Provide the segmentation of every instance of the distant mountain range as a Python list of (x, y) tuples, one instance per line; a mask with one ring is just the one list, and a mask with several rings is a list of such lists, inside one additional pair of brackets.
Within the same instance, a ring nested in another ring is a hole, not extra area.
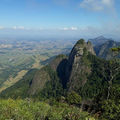
[(104, 43), (103, 44), (94, 46), (94, 50), (95, 50), (97, 56), (108, 60), (109, 59), (116, 58), (120, 58), (120, 56), (118, 53), (117, 55), (111, 51), (111, 48), (118, 47), (120, 46), (120, 42), (118, 42), (111, 40), (109, 40)]
[(90, 41), (94, 46), (103, 44), (104, 43), (110, 40), (113, 40), (111, 39), (106, 38), (103, 36), (99, 36), (99, 37), (92, 39), (87, 40)]
[(107, 59), (107, 60), (115, 58), (120, 58), (120, 55), (117, 55), (111, 51), (111, 48), (115, 47), (119, 47), (120, 46), (120, 42), (115, 41), (111, 39), (106, 38), (102, 36), (101, 36), (99, 37), (98, 37), (94, 39), (89, 39), (90, 42), (94, 45), (94, 49), (97, 56), (101, 58)]

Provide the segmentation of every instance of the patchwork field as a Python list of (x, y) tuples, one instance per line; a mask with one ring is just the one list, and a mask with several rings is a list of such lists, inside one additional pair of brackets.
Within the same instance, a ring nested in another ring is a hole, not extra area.
[(22, 40), (18, 42), (17, 40), (11, 42), (9, 41), (0, 43), (0, 92), (8, 87), (9, 87), (18, 81), (31, 69), (35, 68), (39, 69), (49, 62), (51, 58), (59, 54), (66, 53), (64, 54), (68, 54), (70, 51), (72, 47), (74, 42), (70, 42), (56, 41), (47, 40), (47, 41), (34, 41)]

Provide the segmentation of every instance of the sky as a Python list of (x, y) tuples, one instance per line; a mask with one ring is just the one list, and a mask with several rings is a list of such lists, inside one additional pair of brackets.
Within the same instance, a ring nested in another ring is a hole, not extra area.
[(96, 37), (102, 35), (113, 38), (118, 39), (120, 38), (120, 13), (119, 15), (120, 9), (120, 0), (0, 0), (0, 37), (9, 36), (15, 36), (20, 37), (24, 36), (29, 37), (36, 37), (67, 38), (73, 38), (86, 37), (84, 38)]

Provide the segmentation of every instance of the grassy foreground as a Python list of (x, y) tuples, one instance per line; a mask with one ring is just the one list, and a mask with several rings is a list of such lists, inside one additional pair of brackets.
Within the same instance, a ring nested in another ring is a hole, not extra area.
[(81, 112), (79, 108), (72, 106), (67, 105), (69, 104), (61, 103), (57, 103), (53, 105), (49, 105), (47, 102), (34, 102), (30, 100), (22, 100), (18, 99), (18, 100), (9, 99), (7, 100), (0, 100), (0, 120), (88, 120), (89, 117), (89, 120), (96, 120), (93, 118), (91, 118), (87, 112)]

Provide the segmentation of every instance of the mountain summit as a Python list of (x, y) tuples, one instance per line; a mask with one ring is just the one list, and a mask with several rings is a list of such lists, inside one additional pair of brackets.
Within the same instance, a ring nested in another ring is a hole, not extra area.
[(90, 54), (95, 55), (95, 53), (93, 49), (93, 47), (91, 43), (92, 42), (86, 42), (82, 39), (78, 41), (73, 48), (69, 56), (68, 60), (67, 69), (66, 67), (66, 72), (67, 80), (69, 81), (69, 85), (68, 86), (70, 90), (74, 90), (74, 89), (84, 85), (86, 82), (87, 81), (86, 74), (89, 74), (91, 70), (90, 69), (89, 64), (89, 60), (87, 59), (87, 55)]
[(95, 46), (96, 45), (100, 45), (110, 40), (111, 40), (113, 39), (108, 39), (103, 36), (99, 36), (99, 37), (93, 39), (89, 39), (90, 42)]

